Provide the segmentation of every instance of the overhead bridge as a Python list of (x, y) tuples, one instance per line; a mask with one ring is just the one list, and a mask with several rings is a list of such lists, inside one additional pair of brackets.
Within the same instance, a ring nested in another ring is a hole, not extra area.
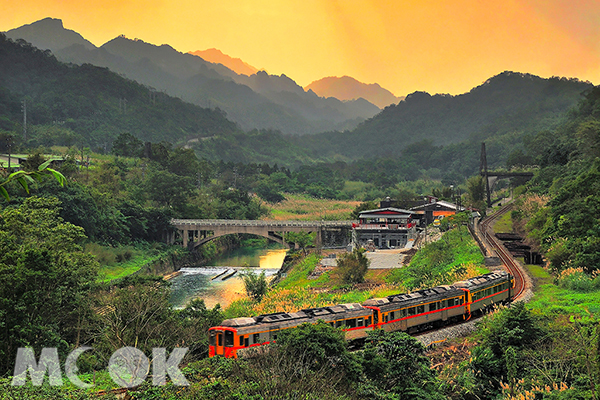
[[(230, 234), (252, 234), (265, 237), (286, 246), (284, 235), (290, 232), (303, 232), (316, 233), (316, 247), (322, 247), (325, 235), (329, 233), (342, 232), (342, 237), (344, 231), (349, 232), (356, 221), (282, 221), (248, 220), (202, 219), (174, 219), (170, 222), (180, 234), (184, 248), (193, 249), (218, 237)], [(171, 244), (175, 242), (175, 236), (172, 232), (168, 239)]]

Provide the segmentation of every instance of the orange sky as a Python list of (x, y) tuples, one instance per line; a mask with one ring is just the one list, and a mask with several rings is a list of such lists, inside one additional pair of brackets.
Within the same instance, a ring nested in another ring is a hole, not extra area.
[(261, 0), (94, 0), (0, 0), (0, 32), (47, 17), (61, 18), (66, 28), (76, 31), (98, 46), (120, 34), (155, 44), (166, 43), (183, 52), (215, 48), (273, 74), (284, 73), (303, 86), (323, 77), (348, 75), (367, 83), (376, 82), (400, 96), (419, 90), (435, 93), (462, 93), (505, 70), (527, 72), (546, 77), (555, 75), (574, 77), (600, 84), (600, 1), (596, 0)]

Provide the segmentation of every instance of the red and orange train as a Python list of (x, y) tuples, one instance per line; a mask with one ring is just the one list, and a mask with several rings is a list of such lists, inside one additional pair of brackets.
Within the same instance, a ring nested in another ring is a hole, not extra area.
[(505, 271), (499, 271), (464, 280), (456, 283), (408, 293), (370, 299), (361, 304), (353, 303), (306, 309), (290, 313), (274, 313), (251, 317), (236, 318), (223, 321), (220, 326), (209, 328), (209, 356), (237, 357), (247, 349), (268, 344), (277, 340), (277, 336), (282, 330), (296, 327), (304, 323), (314, 323), (322, 321), (343, 330), (348, 341), (365, 339), (369, 331), (380, 329), (387, 331), (402, 331), (411, 333), (442, 326), (449, 322), (468, 320), (474, 314), (479, 313), (495, 304), (506, 303), (512, 300), (514, 292), (514, 277)]

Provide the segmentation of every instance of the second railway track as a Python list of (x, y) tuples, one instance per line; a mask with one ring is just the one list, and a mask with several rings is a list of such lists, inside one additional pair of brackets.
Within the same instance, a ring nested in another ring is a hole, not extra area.
[(522, 300), (527, 284), (526, 274), (520, 264), (516, 261), (512, 255), (494, 235), (491, 228), (492, 223), (506, 213), (512, 208), (512, 204), (506, 204), (495, 213), (481, 221), (478, 228), (479, 229), (479, 233), (487, 243), (496, 253), (505, 266), (509, 273), (513, 275), (515, 279), (515, 291), (514, 300)]

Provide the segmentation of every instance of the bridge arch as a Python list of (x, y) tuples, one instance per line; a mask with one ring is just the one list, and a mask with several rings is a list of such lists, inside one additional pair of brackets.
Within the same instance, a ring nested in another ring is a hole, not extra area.
[[(219, 237), (225, 236), (231, 234), (235, 233), (223, 233), (221, 234), (216, 234), (208, 236), (197, 241), (189, 241), (187, 246), (189, 250), (194, 250), (200, 246), (213, 240)], [(252, 233), (248, 233), (250, 234), (259, 236), (264, 237), (268, 239), (283, 245), (289, 248), (289, 244), (287, 244), (283, 238), (272, 234)]]
[[(253, 220), (205, 220), (183, 219), (174, 219), (170, 221), (174, 228), (180, 232), (183, 238), (183, 247), (188, 248), (188, 244), (193, 249), (215, 238), (229, 234), (239, 234), (243, 233), (261, 236), (282, 244), (287, 245), (283, 238), (284, 234), (290, 232), (312, 232), (316, 233), (316, 244), (318, 248), (322, 246), (323, 233), (330, 230), (351, 229), (354, 221), (275, 221)], [(174, 232), (168, 236), (168, 242), (172, 244), (175, 240)]]

